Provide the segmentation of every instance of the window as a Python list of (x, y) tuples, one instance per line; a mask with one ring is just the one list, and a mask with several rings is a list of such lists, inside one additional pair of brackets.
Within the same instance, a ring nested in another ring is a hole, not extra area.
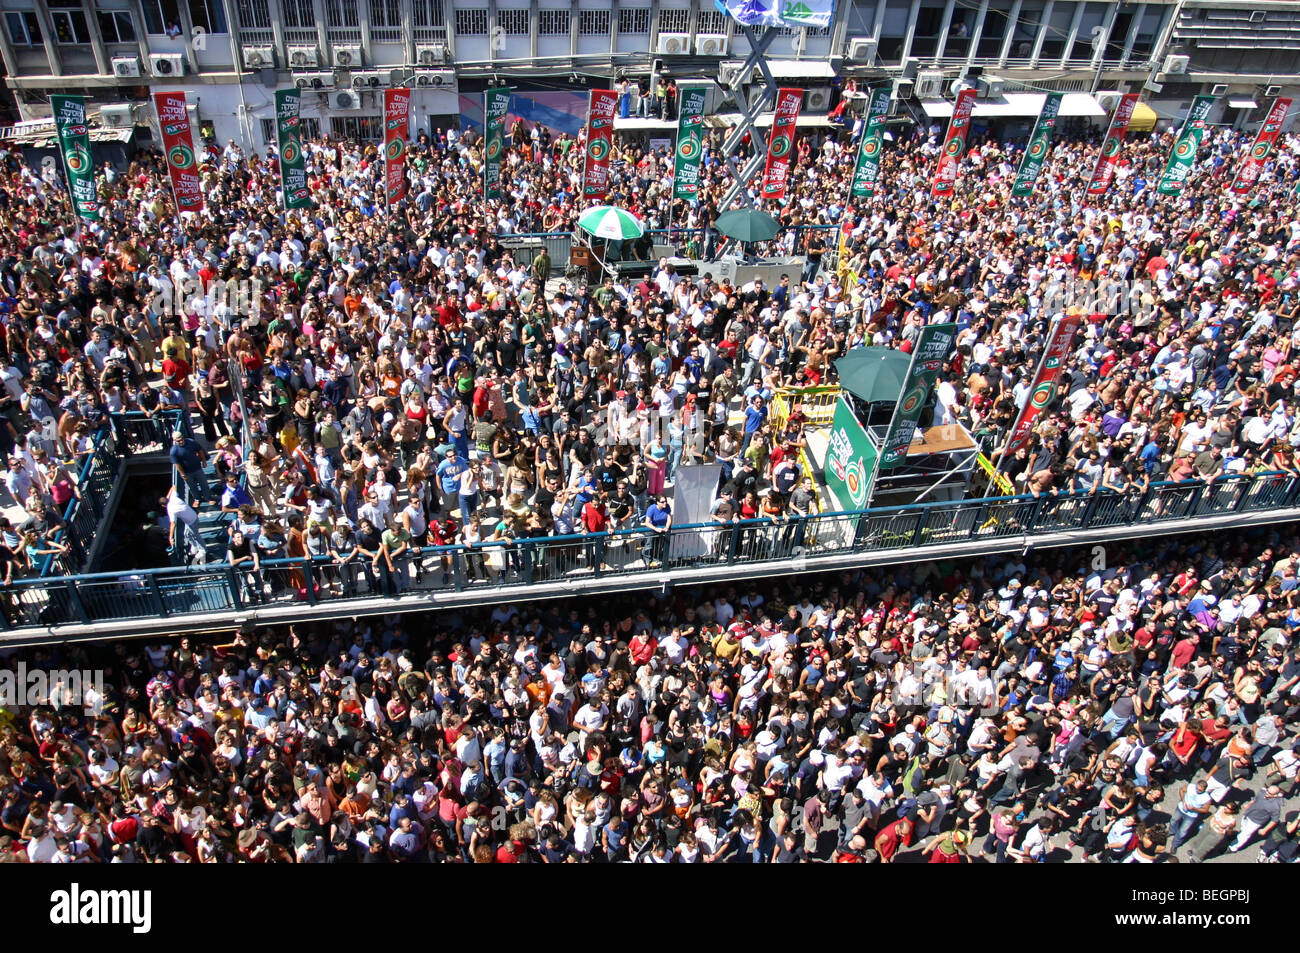
[(134, 25), (129, 12), (124, 11), (99, 12), (98, 17), (99, 27), (105, 43), (133, 43), (137, 39)]
[(442, 0), (413, 0), (414, 23), (415, 27), (445, 27), (443, 5)]
[(698, 16), (697, 25), (697, 34), (727, 34), (727, 27), (728, 15), (718, 10), (701, 10)]
[(1065, 55), (1065, 44), (1074, 15), (1076, 4), (1070, 3), (1058, 3), (1053, 9), (1051, 20), (1045, 27), (1046, 33), (1040, 52), (1040, 59), (1044, 60), (1059, 59)]
[(341, 29), (356, 29), (359, 25), (359, 17), (357, 7), (357, 0), (326, 0), (326, 16), (327, 24), (330, 28)]
[(312, 0), (281, 0), (281, 8), (286, 27), (293, 29), (308, 29), (315, 30), (315, 15)]
[(676, 33), (680, 34), (689, 33), (691, 10), (687, 9), (659, 9), (658, 29), (659, 33)]
[(608, 35), (610, 31), (610, 12), (606, 10), (579, 10), (579, 34), (588, 36), (597, 35)]
[(566, 10), (539, 10), (539, 35), (550, 36), (570, 35), (570, 12)]
[(455, 14), (455, 26), (457, 34), (465, 36), (488, 34), (488, 11), (484, 9), (456, 9)]
[(179, 37), (183, 29), (180, 11), (182, 3), (187, 7), (194, 29), (210, 33), (226, 33), (228, 29), (225, 19), (222, 0), (142, 0), (147, 34)]
[(372, 42), (387, 43), (401, 43), (401, 0), (370, 0), (370, 22)]
[(6, 11), (4, 16), (9, 35), (13, 45), (18, 46), (35, 47), (43, 45), (43, 39), (38, 20), (34, 12)]
[(1001, 54), (1001, 50), (1006, 34), (1009, 18), (1010, 2), (999, 2), (988, 9), (975, 56), (986, 59), (997, 59)]
[(373, 116), (339, 116), (331, 117), (331, 134), (334, 138), (355, 141), (373, 141), (382, 138), (383, 132), (383, 122), (379, 115)]
[(650, 10), (646, 8), (620, 8), (618, 26), (620, 35), (648, 35), (650, 23)]
[(51, 10), (50, 14), (55, 41), (61, 45), (81, 45), (90, 43), (90, 36), (86, 19), (84, 13), (80, 11)]
[(239, 23), (242, 28), (250, 30), (266, 30), (271, 29), (271, 23), (268, 0), (237, 0), (236, 6)]
[[(303, 140), (316, 139), (320, 138), (320, 120), (315, 118), (300, 117), (300, 135)], [(277, 145), (277, 135), (276, 120), (272, 118), (262, 118), (260, 122), (263, 141), (269, 145)]]
[(497, 10), (498, 25), (506, 35), (525, 36), (530, 34), (529, 11), (525, 9)]

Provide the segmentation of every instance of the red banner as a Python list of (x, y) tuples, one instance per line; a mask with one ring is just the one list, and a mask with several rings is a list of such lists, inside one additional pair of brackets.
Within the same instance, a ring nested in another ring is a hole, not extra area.
[(1002, 459), (1007, 459), (1021, 446), (1026, 444), (1037, 417), (1057, 396), (1057, 383), (1062, 369), (1070, 354), (1070, 350), (1081, 320), (1080, 313), (1065, 313), (1060, 316), (1054, 324), (1048, 340), (1048, 344), (1035, 376), (1031, 390), (1011, 432)]
[(1089, 183), (1086, 194), (1091, 195), (1102, 195), (1107, 192), (1113, 180), (1121, 149), (1130, 121), (1139, 98), (1139, 94), (1131, 93), (1122, 96), (1117, 104), (1100, 153)]
[(794, 146), (797, 134), (796, 126), (803, 95), (802, 89), (780, 88), (778, 92), (761, 188), (761, 199), (780, 199), (785, 196), (790, 169), (794, 155)]
[(614, 119), (618, 95), (612, 90), (594, 89), (590, 91), (588, 122), (586, 130), (586, 144), (582, 182), (584, 199), (603, 200), (609, 189), (609, 169)]
[(385, 120), (384, 137), (385, 177), (387, 202), (391, 204), (404, 198), (407, 192), (407, 181), (405, 173), (411, 91), (406, 88), (387, 88), (384, 93), (384, 114)]
[(932, 182), (932, 195), (936, 197), (951, 197), (954, 192), (960, 163), (966, 151), (966, 145), (976, 92), (975, 88), (965, 88), (958, 93), (942, 149)]
[(1231, 191), (1237, 194), (1245, 194), (1251, 190), (1259, 178), (1264, 162), (1272, 153), (1282, 125), (1286, 117), (1292, 102), (1291, 98), (1277, 98), (1274, 103), (1260, 130), (1248, 156), (1243, 162), (1231, 186)]
[(154, 94), (154, 101), (163, 140), (164, 153), (170, 174), (177, 212), (201, 212), (205, 206), (198, 171), (198, 162), (194, 147), (185, 93), (181, 92), (159, 92)]

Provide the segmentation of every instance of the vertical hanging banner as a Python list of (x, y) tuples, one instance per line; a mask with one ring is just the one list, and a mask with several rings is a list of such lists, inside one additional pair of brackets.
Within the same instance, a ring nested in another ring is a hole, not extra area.
[(955, 322), (924, 327), (914, 349), (906, 378), (880, 455), (879, 464), (880, 469), (892, 469), (904, 463), (921, 415), (926, 405), (937, 376), (955, 343), (957, 328)]
[(1063, 313), (1055, 321), (1026, 402), (1016, 420), (1003, 453), (1003, 460), (1011, 456), (1021, 446), (1026, 444), (1037, 417), (1056, 397), (1058, 380), (1063, 366), (1069, 356), (1074, 337), (1080, 325), (1081, 317), (1080, 313)]
[(156, 92), (153, 97), (162, 134), (164, 153), (170, 174), (177, 212), (202, 212), (204, 205), (185, 94), (181, 92)]
[(406, 165), (406, 154), (409, 126), (411, 92), (410, 88), (389, 88), (384, 91), (385, 141), (384, 147), (386, 191), (387, 201), (390, 205), (404, 198), (407, 192)]
[(511, 88), (493, 88), (485, 91), (484, 122), (485, 136), (484, 195), (485, 200), (499, 199), (501, 194), (501, 169), (505, 140), (505, 125), (511, 93)]
[(780, 88), (777, 95), (772, 127), (770, 132), (767, 156), (760, 192), (760, 198), (778, 200), (785, 196), (797, 132), (797, 121), (803, 94), (801, 89)]
[(1105, 194), (1112, 183), (1124, 139), (1139, 97), (1138, 93), (1129, 93), (1122, 96), (1116, 106), (1100, 153), (1087, 189), (1087, 195), (1097, 196)]
[(84, 97), (74, 96), (52, 95), (50, 100), (61, 153), (63, 157), (73, 209), (80, 220), (94, 222), (101, 220), (101, 211), (94, 183), (94, 165), (90, 148), (86, 118)]
[(936, 197), (951, 197), (954, 193), (960, 163), (965, 151), (966, 143), (976, 92), (975, 88), (965, 88), (958, 93), (937, 166), (932, 181), (932, 195)]
[(702, 127), (706, 93), (706, 87), (690, 87), (681, 89), (680, 98), (678, 128), (674, 164), (674, 198), (692, 200), (698, 197), (700, 172), (703, 147)]
[(890, 88), (875, 88), (871, 91), (865, 119), (864, 131), (852, 180), (851, 195), (856, 198), (866, 198), (873, 195), (879, 176), (884, 127), (892, 94)]
[(831, 428), (824, 472), (826, 487), (842, 511), (856, 511), (866, 507), (877, 464), (877, 450), (843, 395), (837, 398)]
[(1259, 177), (1264, 163), (1272, 153), (1282, 125), (1289, 111), (1292, 102), (1291, 98), (1277, 98), (1263, 123), (1249, 154), (1240, 167), (1231, 186), (1231, 191), (1237, 194), (1245, 194), (1253, 188)]
[(1038, 119), (1017, 172), (1011, 194), (1016, 197), (1024, 197), (1032, 194), (1048, 153), (1064, 93), (1054, 92), (1047, 94)]
[(301, 142), (301, 92), (295, 88), (279, 90), (275, 93), (277, 142), (281, 182), (282, 200), (286, 210), (310, 207), (311, 201), (307, 181), (305, 158)]
[(1177, 137), (1166, 166), (1156, 190), (1162, 195), (1179, 195), (1190, 174), (1207, 127), (1206, 120), (1215, 102), (1215, 96), (1201, 95), (1195, 98), (1184, 123)]
[(582, 181), (584, 199), (600, 201), (606, 197), (609, 185), (609, 170), (614, 118), (619, 95), (612, 90), (592, 89), (590, 93), (586, 141)]

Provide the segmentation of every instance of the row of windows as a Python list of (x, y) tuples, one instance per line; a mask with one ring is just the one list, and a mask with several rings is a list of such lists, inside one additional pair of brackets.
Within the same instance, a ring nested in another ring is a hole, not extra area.
[[(84, 45), (92, 42), (87, 19), (82, 11), (51, 9), (50, 14), (55, 42), (60, 45)], [(12, 44), (19, 47), (37, 47), (43, 45), (43, 36), (39, 20), (34, 12), (6, 11), (4, 15), (7, 31)], [(105, 43), (136, 43), (137, 36), (131, 16), (127, 11), (109, 11), (97, 13), (96, 18)]]
[[(484, 9), (457, 9), (455, 13), (455, 29), (458, 36), (485, 36), (489, 34), (489, 12)], [(607, 10), (578, 10), (578, 34), (586, 36), (608, 35), (611, 28), (611, 13)], [(550, 36), (569, 35), (571, 25), (571, 13), (567, 10), (540, 10), (538, 25), (539, 35)], [(525, 36), (530, 34), (530, 12), (525, 9), (508, 9), (497, 11), (497, 22), (504, 34)], [(649, 9), (629, 9), (620, 11), (619, 21), (620, 33), (648, 33)]]
[[(301, 116), (301, 137), (308, 139), (320, 138), (320, 119)], [(275, 143), (277, 135), (276, 120), (272, 118), (262, 118), (260, 122), (263, 140), (268, 143)], [(333, 121), (339, 122), (340, 116)], [(363, 117), (369, 119), (372, 117)]]

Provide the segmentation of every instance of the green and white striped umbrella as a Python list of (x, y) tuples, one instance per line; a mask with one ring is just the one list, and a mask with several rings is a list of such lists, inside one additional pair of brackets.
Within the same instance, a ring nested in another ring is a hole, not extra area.
[(579, 227), (593, 236), (610, 239), (632, 239), (640, 237), (644, 232), (644, 227), (639, 219), (625, 210), (608, 206), (596, 206), (583, 213), (578, 222)]

